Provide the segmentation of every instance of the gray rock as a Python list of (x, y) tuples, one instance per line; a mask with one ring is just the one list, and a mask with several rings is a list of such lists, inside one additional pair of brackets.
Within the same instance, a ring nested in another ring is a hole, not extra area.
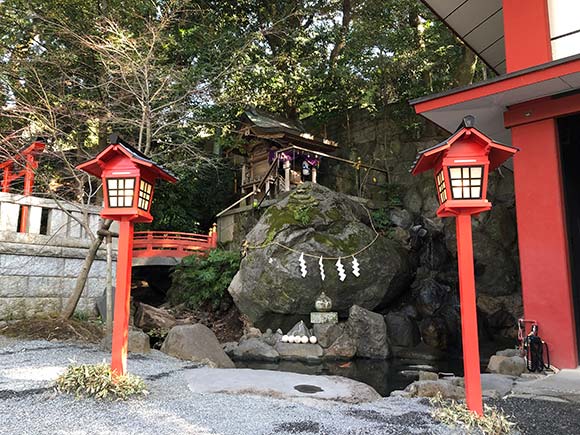
[(259, 328), (251, 327), (249, 327), (245, 333), (244, 336), (244, 338), (250, 339), (248, 338), (255, 338), (263, 336)]
[(420, 328), (422, 340), (424, 343), (431, 347), (442, 350), (446, 350), (448, 345), (448, 332), (445, 321), (441, 318), (437, 317), (427, 317), (422, 320), (420, 324)]
[(348, 359), (352, 359), (356, 355), (357, 349), (356, 343), (354, 339), (350, 336), (349, 332), (345, 330), (332, 344), (332, 345), (324, 350), (324, 359), (333, 360)]
[(514, 384), (516, 377), (511, 376), (496, 374), (485, 373), (481, 374), (481, 378), (482, 392), (485, 397), (497, 398), (501, 398), (508, 394), (511, 390)]
[[(142, 354), (147, 353), (151, 350), (150, 345), (150, 337), (140, 329), (130, 328), (128, 334), (128, 353), (140, 353)], [(111, 350), (111, 336), (106, 336), (101, 340), (99, 347), (104, 350), (109, 351)]]
[(526, 364), (524, 359), (518, 356), (509, 357), (507, 356), (493, 355), (490, 359), (488, 366), (488, 371), (495, 373), (513, 376), (517, 377), (521, 375), (526, 368)]
[(404, 314), (399, 312), (390, 312), (385, 317), (389, 339), (392, 345), (408, 347), (415, 347), (421, 340), (421, 336), (417, 324), (410, 318)]
[(413, 222), (411, 214), (407, 210), (403, 209), (391, 209), (389, 212), (389, 218), (392, 223), (396, 226), (405, 229), (409, 229)]
[(438, 374), (433, 372), (425, 371), (419, 371), (419, 381), (437, 381), (439, 378)]
[(434, 397), (441, 393), (443, 398), (449, 399), (460, 400), (465, 398), (465, 392), (464, 388), (455, 385), (447, 380), (443, 379), (436, 381), (427, 380), (425, 381), (416, 381), (409, 385), (405, 390), (411, 397)]
[(313, 324), (313, 334), (317, 339), (321, 347), (326, 348), (330, 347), (338, 338), (342, 333), (344, 329), (344, 324)]
[(168, 330), (172, 328), (176, 323), (175, 317), (166, 310), (141, 303), (139, 303), (136, 311), (134, 320), (135, 326), (144, 330), (145, 331), (149, 331), (153, 329), (163, 329)]
[[(361, 205), (346, 195), (337, 193), (318, 184), (304, 183), (301, 187), (268, 208), (246, 238), (251, 246), (267, 244), (264, 249), (250, 249), (241, 263), (239, 271), (231, 282), (228, 290), (241, 312), (246, 315), (259, 327), (281, 328), (286, 330), (299, 320), (307, 318), (313, 309), (316, 298), (323, 291), (334, 300), (333, 310), (344, 316), (350, 307), (355, 304), (365, 308), (372, 309), (397, 297), (408, 287), (412, 274), (408, 252), (399, 242), (381, 236), (367, 249), (356, 257), (360, 265), (361, 276), (357, 278), (350, 273), (350, 258), (345, 258), (375, 240), (375, 233), (369, 225), (367, 213)], [(304, 279), (300, 273), (297, 255), (275, 243), (290, 247), (299, 252), (313, 252), (323, 256), (346, 256), (343, 261), (347, 274), (346, 281), (340, 281), (333, 261), (325, 261), (326, 280), (320, 280), (317, 259), (306, 257), (308, 273)]]
[(235, 349), (238, 347), (238, 343), (236, 342), (227, 342), (222, 345), (222, 348), (227, 355), (231, 358)]
[(385, 359), (390, 356), (390, 344), (388, 340), (386, 324), (382, 315), (355, 305), (349, 310), (349, 318), (346, 324), (346, 329), (355, 341), (357, 350), (356, 355), (364, 358)]
[(508, 358), (508, 356), (497, 355), (493, 355), (492, 357), (491, 355), (489, 362), (488, 361), (487, 371), (493, 373), (498, 373), (499, 367), (500, 362)]
[(263, 342), (270, 346), (275, 346), (276, 343), (280, 341), (283, 335), (282, 333), (276, 332), (272, 332), (269, 328), (260, 338)]
[(209, 360), (221, 368), (234, 368), (234, 364), (224, 351), (218, 341), (214, 333), (208, 328), (201, 324), (195, 324), (193, 325), (181, 325), (173, 327), (169, 332), (161, 348), (162, 352), (178, 358), (199, 362)]
[(302, 320), (297, 323), (288, 331), (287, 335), (290, 336), (301, 336), (299, 337), (305, 336), (310, 337), (310, 332), (303, 321)]
[(309, 363), (315, 363), (320, 362), (323, 355), (323, 348), (317, 344), (296, 344), (279, 342), (275, 345), (274, 349), (278, 352), (280, 359), (302, 361)]
[(514, 356), (521, 356), (521, 351), (518, 349), (503, 349), (505, 350), (500, 350), (496, 352), (496, 355), (501, 356), (513, 357)]
[(258, 361), (275, 362), (280, 359), (279, 353), (271, 346), (256, 338), (251, 338), (242, 342), (233, 350), (232, 355), (234, 360), (251, 360)]

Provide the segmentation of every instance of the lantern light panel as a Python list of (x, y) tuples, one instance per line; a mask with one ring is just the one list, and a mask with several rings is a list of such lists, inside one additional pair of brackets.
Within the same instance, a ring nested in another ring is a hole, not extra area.
[(113, 208), (132, 207), (133, 205), (134, 188), (135, 184), (135, 178), (111, 178), (107, 180), (107, 189), (108, 193), (109, 207)]
[(437, 188), (439, 200), (441, 204), (442, 204), (447, 201), (447, 193), (444, 176), (443, 171), (444, 170), (440, 170), (437, 174), (436, 179)]
[(464, 166), (462, 167), (449, 167), (449, 174), (451, 186), (452, 198), (455, 199), (481, 199), (483, 176), (483, 166)]
[(148, 211), (150, 206), (152, 191), (152, 185), (144, 180), (140, 180), (139, 194), (138, 203), (138, 208), (145, 211)]

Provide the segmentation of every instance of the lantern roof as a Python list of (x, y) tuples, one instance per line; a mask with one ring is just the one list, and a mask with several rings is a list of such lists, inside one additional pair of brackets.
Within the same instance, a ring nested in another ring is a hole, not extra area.
[(491, 172), (498, 167), (516, 153), (519, 149), (515, 147), (496, 142), (481, 132), (474, 126), (475, 120), (474, 116), (469, 115), (464, 118), (454, 134), (443, 142), (419, 152), (410, 170), (413, 175), (418, 174), (433, 168), (441, 156), (442, 153), (446, 153), (451, 147), (455, 143), (462, 138), (472, 134), (477, 138), (476, 141), (480, 143), (483, 148), (489, 147), (489, 151), (483, 151), (482, 154), (487, 154), (490, 164), (489, 168)]
[(100, 177), (108, 162), (119, 156), (124, 156), (129, 159), (138, 166), (148, 168), (156, 177), (172, 183), (177, 182), (177, 177), (169, 171), (156, 163), (141, 152), (126, 142), (117, 135), (113, 133), (109, 139), (110, 145), (102, 151), (94, 158), (77, 166), (77, 168), (86, 172), (93, 176)]

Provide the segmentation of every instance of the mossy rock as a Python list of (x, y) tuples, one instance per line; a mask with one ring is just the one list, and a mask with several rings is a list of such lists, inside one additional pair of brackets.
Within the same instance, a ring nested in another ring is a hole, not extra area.
[[(246, 237), (251, 248), (241, 263), (240, 270), (228, 289), (241, 312), (245, 314), (260, 328), (288, 328), (300, 319), (307, 319), (314, 306), (315, 300), (322, 290), (333, 299), (334, 307), (341, 315), (346, 316), (350, 307), (355, 304), (371, 310), (394, 299), (408, 287), (412, 275), (407, 251), (398, 241), (376, 235), (370, 225), (369, 215), (363, 206), (353, 198), (333, 191), (317, 184), (305, 183), (300, 190), (286, 197), (268, 209)], [(322, 281), (318, 263), (320, 257), (340, 257), (347, 276), (341, 283), (337, 271), (336, 260), (323, 260), (326, 278)], [(299, 258), (301, 252), (314, 256), (306, 256), (307, 274), (304, 278), (300, 275)], [(352, 274), (353, 255), (370, 244), (369, 248), (355, 255), (360, 265), (360, 278)]]

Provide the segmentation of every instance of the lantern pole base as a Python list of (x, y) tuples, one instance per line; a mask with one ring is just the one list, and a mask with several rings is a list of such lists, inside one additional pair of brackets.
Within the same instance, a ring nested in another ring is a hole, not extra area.
[(130, 299), (131, 279), (133, 236), (133, 222), (127, 219), (124, 219), (119, 222), (119, 231), (116, 284), (115, 293), (114, 318), (112, 340), (112, 350), (111, 369), (114, 375), (124, 375), (126, 372), (126, 367), (128, 344), (128, 327), (130, 312)]
[(474, 412), (479, 416), (483, 415), (482, 393), (481, 386), (480, 365), (476, 303), (472, 235), (471, 214), (461, 214), (456, 217), (457, 256), (458, 262), (461, 318), (462, 330), (462, 339), (466, 400), (468, 409)]

